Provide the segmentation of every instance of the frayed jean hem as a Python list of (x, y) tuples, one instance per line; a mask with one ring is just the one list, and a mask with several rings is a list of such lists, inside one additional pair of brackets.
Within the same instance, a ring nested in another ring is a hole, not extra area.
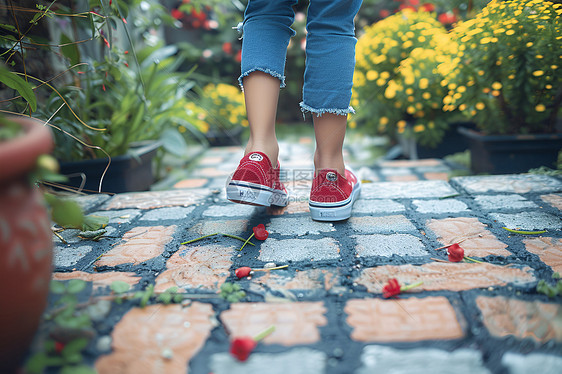
[(284, 88), (286, 86), (285, 81), (285, 76), (279, 73), (268, 68), (254, 68), (245, 72), (239, 77), (238, 81), (241, 89), (243, 90), (243, 78), (256, 71), (260, 71), (280, 80), (280, 88)]
[(329, 108), (323, 108), (319, 109), (313, 108), (301, 102), (300, 104), (301, 110), (303, 113), (303, 118), (307, 112), (314, 113), (318, 117), (322, 116), (325, 113), (332, 113), (337, 115), (341, 115), (354, 114), (355, 112), (354, 108), (350, 105), (347, 109)]

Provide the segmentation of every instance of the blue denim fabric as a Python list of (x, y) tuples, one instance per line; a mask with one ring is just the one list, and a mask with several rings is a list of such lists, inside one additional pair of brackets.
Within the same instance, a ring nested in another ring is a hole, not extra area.
[[(355, 47), (356, 43), (354, 23), (354, 18), (360, 7), (363, 0), (310, 0), (307, 19), (306, 58), (303, 92), (303, 100), (300, 105), (303, 112), (310, 112), (320, 115), (324, 113), (332, 113), (343, 115), (355, 112), (349, 105), (355, 64)], [(279, 79), (281, 88), (285, 86), (285, 78), (284, 73), (287, 47), (290, 39), (296, 32), (290, 28), (294, 20), (294, 13), (292, 6), (296, 4), (297, 0), (249, 0), (241, 27), (243, 37), (240, 85), (243, 86), (243, 78), (254, 71), (261, 71)]]

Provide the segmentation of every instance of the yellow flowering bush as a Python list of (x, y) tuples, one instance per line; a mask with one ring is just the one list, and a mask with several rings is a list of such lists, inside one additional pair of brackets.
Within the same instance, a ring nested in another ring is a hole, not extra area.
[(241, 126), (247, 127), (248, 123), (245, 110), (244, 96), (239, 87), (222, 83), (217, 84), (207, 84), (199, 93), (200, 97), (196, 100), (186, 104), (186, 109), (191, 118), (191, 124), (206, 133), (210, 131), (217, 132), (223, 132)]
[(514, 134), (551, 133), (555, 131), (555, 123), (560, 111), (560, 104), (562, 100), (562, 4), (536, 0), (517, 0), (505, 1), (493, 0), (473, 19), (457, 25), (451, 32), (453, 39), (459, 42), (461, 62), (456, 75), (450, 79), (451, 90), (444, 100), (444, 110), (460, 110), (468, 114), (486, 134)]
[(444, 26), (435, 19), (435, 14), (421, 11), (404, 10), (365, 28), (364, 33), (358, 40), (356, 51), (357, 59), (355, 72), (352, 105), (357, 107), (357, 114), (353, 118), (357, 123), (393, 137), (398, 133), (414, 136), (421, 145), (433, 146), (439, 143), (454, 112), (442, 111), (442, 100), (448, 93), (447, 87), (442, 84), (443, 80), (451, 75), (459, 61), (457, 44), (451, 40)]

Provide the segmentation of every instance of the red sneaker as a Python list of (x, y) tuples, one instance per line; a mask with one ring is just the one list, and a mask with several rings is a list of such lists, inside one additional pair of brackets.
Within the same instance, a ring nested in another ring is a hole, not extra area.
[(243, 157), (238, 167), (231, 177), (227, 182), (226, 191), (228, 200), (239, 203), (263, 206), (286, 206), (288, 202), (288, 195), (286, 189), (279, 179), (279, 163), (274, 170), (268, 156), (261, 152), (251, 152)]
[(361, 183), (351, 171), (346, 169), (344, 177), (335, 170), (329, 169), (322, 169), (316, 176), (313, 181), (309, 202), (309, 207), (311, 214), (313, 220), (324, 221), (333, 221), (344, 220), (350, 217), (353, 204), (360, 194), (361, 188)]

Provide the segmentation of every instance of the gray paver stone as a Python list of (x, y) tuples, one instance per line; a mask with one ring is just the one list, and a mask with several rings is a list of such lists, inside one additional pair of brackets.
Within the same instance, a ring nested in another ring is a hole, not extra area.
[(416, 211), (420, 213), (450, 213), (465, 212), (469, 211), (468, 206), (464, 202), (454, 199), (435, 200), (414, 200), (413, 203), (416, 207)]
[(254, 352), (246, 362), (240, 362), (227, 353), (220, 353), (212, 355), (210, 359), (210, 365), (211, 369), (214, 374), (241, 374), (256, 373), (279, 374), (324, 374), (327, 357), (325, 353), (307, 348), (298, 348), (287, 352), (273, 354)]
[(65, 267), (74, 266), (75, 264), (92, 250), (92, 246), (86, 245), (82, 246), (58, 246), (54, 248), (54, 267)]
[(389, 199), (380, 199), (374, 200), (360, 199), (355, 202), (353, 209), (353, 213), (366, 213), (370, 214), (385, 213), (391, 213), (404, 212), (405, 208), (403, 204), (401, 204)]
[(562, 191), (562, 182), (555, 178), (545, 175), (519, 174), (517, 175), (503, 175), (481, 176), (456, 177), (451, 179), (451, 182), (458, 183), (470, 193), (485, 193), (489, 192), (512, 193), (520, 193), (535, 192), (537, 193)]
[(147, 212), (141, 217), (140, 221), (149, 221), (172, 220), (177, 220), (186, 218), (196, 208), (192, 206), (190, 207), (175, 207), (155, 209)]
[(475, 201), (478, 205), (484, 209), (491, 210), (510, 210), (521, 209), (534, 208), (539, 209), (538, 205), (526, 199), (522, 196), (517, 194), (509, 194), (507, 195), (483, 195), (475, 197)]
[(126, 209), (125, 210), (109, 211), (98, 211), (92, 214), (97, 215), (104, 216), (109, 218), (109, 224), (115, 224), (130, 223), (134, 219), (141, 214), (139, 209)]
[(277, 264), (281, 264), (290, 260), (295, 261), (302, 261), (314, 259), (316, 261), (335, 259), (339, 258), (339, 249), (338, 245), (332, 238), (312, 239), (289, 239), (277, 240), (269, 237), (261, 246), (260, 254), (258, 260), (266, 262), (274, 262)]
[(375, 256), (391, 257), (393, 255), (420, 256), (427, 256), (428, 254), (420, 239), (412, 235), (406, 234), (395, 234), (391, 235), (375, 234), (373, 235), (355, 235), (351, 237), (357, 240), (356, 252), (362, 257)]
[(415, 226), (403, 215), (392, 215), (388, 216), (374, 217), (369, 216), (359, 217), (351, 217), (348, 222), (350, 223), (351, 228), (355, 231), (363, 233), (377, 233), (400, 232), (408, 232), (417, 231)]
[(491, 372), (483, 366), (481, 352), (468, 349), (458, 349), (452, 352), (436, 349), (428, 349), (424, 348), (412, 349), (396, 349), (389, 347), (374, 345), (364, 347), (361, 360), (363, 365), (355, 374), (389, 373), (396, 374), (423, 374), (427, 373), (438, 374), (487, 374)]
[(259, 208), (255, 207), (256, 206), (238, 204), (232, 203), (227, 204), (229, 205), (213, 205), (206, 209), (203, 213), (203, 217), (235, 217), (239, 216), (247, 218), (254, 214)]
[(529, 230), (562, 229), (562, 219), (551, 214), (540, 212), (522, 212), (514, 214), (502, 213), (490, 213), (489, 216), (495, 220), (499, 221), (504, 226), (511, 229)]
[(328, 222), (321, 222), (313, 221), (308, 215), (304, 217), (284, 217), (272, 218), (271, 221), (267, 226), (267, 230), (271, 233), (277, 233), (282, 235), (299, 236), (310, 234), (319, 234), (325, 232), (335, 231), (333, 224)]
[(395, 198), (438, 198), (452, 195), (458, 193), (448, 182), (437, 180), (429, 180), (427, 181), (390, 182), (377, 182), (365, 184), (362, 185), (362, 198), (366, 199)]
[(403, 168), (397, 167), (395, 168), (384, 168), (380, 170), (380, 174), (387, 176), (397, 176), (408, 175), (412, 174), (412, 170), (409, 168)]
[(552, 355), (537, 353), (526, 355), (524, 355), (508, 352), (502, 356), (502, 364), (507, 367), (509, 374), (535, 374), (539, 372), (542, 374), (560, 374), (562, 371), (562, 357), (559, 357)]

